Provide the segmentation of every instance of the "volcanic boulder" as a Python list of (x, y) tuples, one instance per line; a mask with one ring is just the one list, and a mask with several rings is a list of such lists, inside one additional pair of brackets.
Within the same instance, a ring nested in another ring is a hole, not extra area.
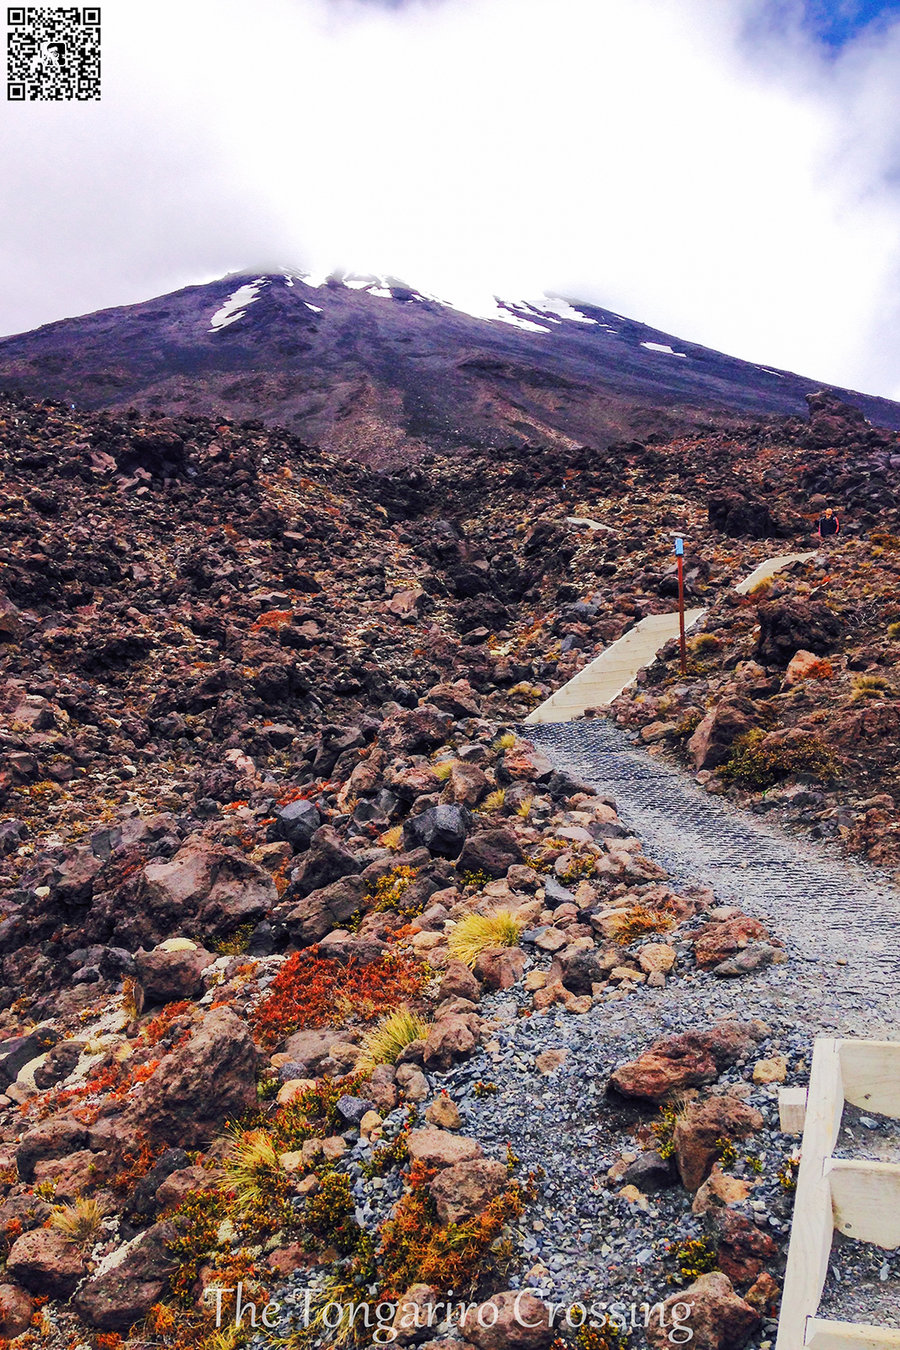
[(749, 699), (737, 697), (716, 704), (699, 723), (687, 744), (687, 749), (696, 770), (717, 768), (725, 762), (736, 739), (751, 729), (757, 718), (755, 706)]
[(498, 828), (479, 832), (468, 837), (457, 862), (457, 868), (460, 873), (484, 873), (493, 878), (500, 878), (506, 875), (508, 868), (523, 861), (522, 850), (514, 834), (508, 829)]
[(108, 924), (119, 945), (150, 948), (174, 932), (210, 936), (227, 935), (245, 924), (258, 922), (267, 915), (278, 896), (272, 877), (238, 851), (217, 845), (197, 835), (189, 839), (170, 862), (147, 864), (139, 878), (132, 897), (126, 904), (121, 892), (111, 892), (93, 907), (89, 922)]
[(74, 1301), (79, 1314), (90, 1324), (104, 1331), (125, 1331), (146, 1314), (166, 1290), (173, 1261), (166, 1247), (177, 1235), (173, 1224), (165, 1222), (156, 1224), (131, 1242), (121, 1261), (87, 1281), (80, 1289)]
[(800, 649), (820, 656), (834, 651), (844, 630), (840, 618), (824, 602), (799, 599), (779, 599), (761, 604), (758, 611), (759, 633), (756, 649), (756, 658), (765, 665), (786, 667)]
[(64, 1299), (71, 1295), (85, 1271), (85, 1257), (81, 1250), (58, 1232), (50, 1228), (40, 1228), (23, 1234), (15, 1240), (10, 1250), (6, 1267), (7, 1274), (31, 1293)]
[(258, 1055), (245, 1022), (226, 1007), (211, 1010), (191, 1037), (162, 1060), (156, 1071), (144, 1084), (142, 1095), (127, 1110), (125, 1123), (138, 1131), (143, 1130), (155, 1141), (190, 1148), (202, 1146), (220, 1129), (225, 1119), (234, 1119), (257, 1104), (256, 1075)]
[(696, 1350), (740, 1350), (761, 1321), (758, 1312), (736, 1294), (728, 1277), (721, 1272), (717, 1271), (702, 1276), (687, 1288), (679, 1291), (664, 1302), (662, 1315), (654, 1315), (646, 1337), (654, 1350), (668, 1350), (673, 1343), (671, 1337), (676, 1326), (691, 1331), (690, 1345)]
[(465, 807), (450, 803), (436, 805), (408, 818), (404, 826), (404, 841), (407, 848), (423, 846), (432, 854), (450, 859), (457, 858), (465, 843), (471, 824), (471, 815)]
[(685, 1189), (695, 1192), (708, 1175), (719, 1153), (721, 1139), (742, 1139), (762, 1128), (764, 1122), (760, 1113), (731, 1094), (711, 1098), (700, 1106), (693, 1106), (678, 1119), (673, 1134), (676, 1163)]
[(656, 1042), (636, 1060), (622, 1065), (610, 1075), (609, 1086), (623, 1096), (658, 1102), (665, 1100), (672, 1092), (713, 1082), (725, 1067), (743, 1058), (766, 1033), (762, 1023), (725, 1021), (701, 1032), (689, 1032), (664, 1038)]
[(445, 1168), (430, 1184), (430, 1192), (437, 1205), (439, 1219), (442, 1224), (459, 1223), (475, 1217), (482, 1213), (487, 1203), (502, 1193), (509, 1181), (507, 1169), (503, 1163), (478, 1158)]

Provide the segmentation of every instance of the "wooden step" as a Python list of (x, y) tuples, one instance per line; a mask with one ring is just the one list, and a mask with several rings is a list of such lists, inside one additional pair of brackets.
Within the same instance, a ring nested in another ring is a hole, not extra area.
[(900, 1164), (833, 1157), (845, 1101), (864, 1109), (900, 1119), (900, 1043), (818, 1038), (815, 1043), (805, 1110), (800, 1090), (784, 1089), (779, 1096), (780, 1119), (785, 1132), (794, 1133), (803, 1116), (803, 1135), (791, 1235), (776, 1346), (775, 1350), (900, 1350), (900, 1329), (824, 1320), (816, 1316), (827, 1272), (834, 1231), (890, 1250), (900, 1246)]

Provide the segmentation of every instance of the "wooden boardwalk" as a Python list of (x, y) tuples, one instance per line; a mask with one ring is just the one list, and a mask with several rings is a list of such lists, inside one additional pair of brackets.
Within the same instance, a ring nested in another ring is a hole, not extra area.
[(740, 594), (749, 594), (757, 584), (768, 579), (781, 569), (794, 562), (808, 560), (816, 556), (816, 551), (789, 554), (776, 556), (761, 563), (741, 582), (734, 589)]
[[(659, 649), (671, 638), (679, 636), (679, 621), (677, 612), (647, 616), (606, 649), (530, 714), (525, 720), (529, 724), (573, 721), (584, 713), (587, 708), (607, 705), (632, 682), (638, 670), (651, 663)], [(686, 611), (686, 628), (690, 628), (706, 613), (705, 609), (697, 608)]]
[[(608, 705), (633, 681), (638, 671), (651, 663), (662, 645), (679, 634), (678, 613), (674, 612), (646, 617), (606, 649), (533, 711), (524, 721), (528, 724), (569, 722), (581, 717), (587, 709)], [(735, 588), (738, 593), (747, 594), (758, 584), (793, 562), (804, 561), (816, 556), (815, 551), (776, 556), (761, 563)], [(703, 607), (686, 610), (685, 625), (688, 630), (707, 613)], [(569, 518), (594, 528), (597, 524), (584, 518)]]

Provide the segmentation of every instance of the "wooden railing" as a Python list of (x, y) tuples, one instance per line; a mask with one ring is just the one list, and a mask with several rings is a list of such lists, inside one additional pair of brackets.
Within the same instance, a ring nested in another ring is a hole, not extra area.
[(900, 1042), (816, 1039), (808, 1090), (783, 1088), (778, 1101), (783, 1132), (802, 1134), (801, 1158), (776, 1350), (900, 1350), (900, 1328), (829, 1320), (817, 1317), (835, 1230), (855, 1239), (889, 1249), (900, 1247), (900, 1164), (832, 1157), (839, 1132), (845, 1102), (875, 1113), (900, 1118)]

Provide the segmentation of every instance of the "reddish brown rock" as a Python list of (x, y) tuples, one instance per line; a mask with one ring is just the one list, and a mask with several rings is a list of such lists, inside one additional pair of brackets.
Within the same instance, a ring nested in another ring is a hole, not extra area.
[(191, 1191), (210, 1192), (217, 1190), (221, 1184), (223, 1174), (220, 1170), (194, 1165), (173, 1171), (161, 1184), (156, 1192), (156, 1203), (161, 1210), (178, 1205)]
[(525, 1290), (496, 1293), (467, 1316), (463, 1330), (466, 1337), (478, 1350), (547, 1350), (553, 1339), (548, 1308), (541, 1300)]
[(692, 1206), (692, 1213), (699, 1215), (708, 1214), (729, 1205), (739, 1204), (748, 1198), (753, 1184), (723, 1171), (720, 1164), (716, 1162), (712, 1167), (709, 1175), (697, 1190)]
[(420, 616), (427, 603), (427, 598), (424, 592), (419, 587), (397, 590), (385, 606), (388, 612), (402, 619), (409, 620), (414, 620)]
[(217, 958), (202, 947), (196, 946), (189, 949), (169, 951), (159, 947), (149, 952), (139, 951), (135, 957), (138, 974), (147, 1004), (195, 999), (204, 992), (202, 974)]
[(733, 956), (752, 942), (762, 941), (772, 942), (768, 932), (760, 922), (748, 915), (741, 913), (725, 921), (706, 925), (693, 935), (695, 958), (701, 968), (712, 967)]
[(218, 846), (196, 835), (187, 841), (170, 862), (150, 863), (144, 869), (134, 905), (115, 917), (117, 936), (149, 945), (176, 932), (229, 933), (241, 925), (257, 922), (266, 916), (278, 897), (274, 883), (267, 871), (252, 863), (239, 851)]
[(94, 1152), (89, 1149), (81, 1149), (61, 1158), (39, 1160), (34, 1164), (33, 1179), (35, 1184), (51, 1181), (55, 1183), (54, 1201), (58, 1203), (74, 1200), (76, 1196), (94, 1190), (108, 1175), (110, 1168), (110, 1154), (105, 1151)]
[(14, 642), (22, 634), (22, 625), (17, 608), (4, 593), (0, 592), (0, 642)]
[(713, 1082), (718, 1075), (718, 1069), (711, 1053), (695, 1033), (686, 1033), (657, 1043), (635, 1061), (621, 1066), (612, 1073), (609, 1083), (621, 1095), (653, 1101), (662, 1101), (673, 1092)]
[(847, 709), (838, 716), (829, 729), (829, 739), (834, 744), (853, 748), (862, 742), (871, 748), (878, 745), (889, 746), (895, 744), (900, 736), (900, 709), (895, 702), (861, 707), (857, 710)]
[(85, 1271), (85, 1257), (80, 1248), (54, 1229), (41, 1227), (17, 1238), (10, 1249), (6, 1269), (9, 1276), (31, 1293), (46, 1295), (53, 1298), (69, 1298)]
[(457, 873), (483, 873), (492, 878), (502, 878), (512, 864), (522, 864), (523, 856), (521, 848), (512, 830), (501, 828), (483, 831), (471, 835), (467, 838), (457, 862)]
[(781, 1292), (779, 1284), (768, 1272), (763, 1272), (757, 1278), (744, 1296), (747, 1303), (760, 1311), (764, 1315), (773, 1311), (779, 1301)]
[(462, 962), (458, 960), (451, 960), (445, 969), (441, 982), (439, 997), (441, 1001), (451, 998), (462, 998), (476, 1003), (481, 999), (482, 989), (480, 984), (470, 969)]
[(372, 901), (367, 899), (363, 882), (357, 875), (342, 877), (307, 894), (285, 909), (283, 921), (293, 942), (300, 947), (324, 940), (335, 928), (341, 928), (345, 922), (361, 910), (371, 906)]
[(314, 1077), (319, 1076), (322, 1064), (330, 1055), (331, 1046), (338, 1040), (338, 1034), (335, 1029), (330, 1027), (325, 1029), (313, 1028), (304, 1029), (293, 1033), (286, 1040), (283, 1053), (287, 1056), (286, 1062), (290, 1062), (297, 1070), (296, 1077)]
[(718, 703), (710, 710), (696, 728), (687, 744), (687, 750), (695, 769), (713, 769), (724, 763), (735, 740), (749, 730), (756, 722), (756, 710), (750, 699), (736, 698)]
[(453, 762), (450, 775), (444, 793), (447, 800), (469, 807), (475, 806), (488, 791), (490, 787), (490, 781), (484, 771), (475, 764), (459, 760)]
[(762, 1024), (725, 1021), (703, 1032), (690, 1032), (665, 1038), (655, 1043), (639, 1058), (616, 1069), (610, 1077), (609, 1086), (622, 1095), (657, 1102), (684, 1088), (701, 1086), (715, 1081), (722, 1069), (748, 1053), (766, 1031)]
[[(6, 1246), (11, 1240), (10, 1233), (30, 1231), (43, 1225), (52, 1213), (52, 1208), (32, 1192), (21, 1192), (10, 1196), (0, 1204), (0, 1235), (6, 1236)], [(4, 1248), (0, 1246), (0, 1254)], [(10, 1229), (9, 1224), (15, 1225)]]
[(168, 1288), (168, 1277), (172, 1267), (172, 1259), (166, 1245), (176, 1237), (176, 1229), (171, 1223), (163, 1222), (154, 1225), (131, 1242), (121, 1260), (106, 1271), (92, 1277), (80, 1288), (74, 1300), (75, 1307), (84, 1320), (101, 1330), (123, 1332), (147, 1313)]
[(746, 1022), (728, 1019), (714, 1025), (704, 1032), (700, 1033), (713, 1056), (720, 1070), (744, 1058), (753, 1051), (755, 1045), (767, 1035), (770, 1029), (763, 1023), (757, 1020)]
[(408, 1139), (409, 1156), (412, 1161), (421, 1161), (427, 1165), (445, 1168), (481, 1158), (483, 1151), (480, 1144), (468, 1137), (431, 1127), (411, 1130)]
[(395, 1080), (396, 1073), (393, 1065), (378, 1065), (371, 1074), (365, 1088), (365, 1097), (371, 1101), (378, 1112), (385, 1116), (398, 1105), (399, 1097), (399, 1091)]
[(463, 1222), (480, 1214), (488, 1202), (503, 1192), (510, 1180), (505, 1164), (484, 1159), (475, 1159), (448, 1167), (433, 1180), (429, 1188), (431, 1194), (437, 1205), (439, 1219), (442, 1224)]
[(823, 667), (823, 659), (811, 652), (801, 649), (796, 652), (789, 662), (785, 674), (784, 683), (785, 689), (811, 678), (819, 678)]
[(8, 1281), (4, 1281), (0, 1286), (0, 1336), (11, 1340), (20, 1335), (29, 1328), (34, 1306), (32, 1298), (20, 1287)]
[(392, 1326), (393, 1336), (393, 1343), (403, 1346), (421, 1341), (429, 1329), (435, 1326), (442, 1320), (443, 1310), (438, 1304), (440, 1296), (436, 1289), (423, 1283), (418, 1283), (407, 1289), (397, 1300), (397, 1307)]
[(735, 1284), (749, 1284), (758, 1278), (766, 1265), (774, 1261), (778, 1254), (778, 1249), (771, 1236), (734, 1209), (726, 1208), (716, 1213), (715, 1224), (719, 1239), (717, 1254), (718, 1265)]
[(673, 1137), (676, 1163), (684, 1186), (690, 1191), (696, 1191), (709, 1174), (720, 1152), (719, 1140), (742, 1140), (763, 1127), (763, 1118), (759, 1112), (731, 1094), (716, 1096), (699, 1105), (693, 1105), (677, 1120)]
[[(421, 1070), (412, 1063), (404, 1063), (397, 1068), (397, 1083), (403, 1094), (404, 1100), (408, 1102), (422, 1102), (428, 1097), (430, 1091), (427, 1080)], [(424, 1046), (424, 1041), (418, 1043)]]
[(424, 1050), (424, 1063), (426, 1068), (446, 1071), (458, 1060), (468, 1057), (477, 1046), (480, 1029), (480, 1020), (475, 1014), (463, 1013), (444, 1017), (434, 1023), (429, 1031)]
[(484, 949), (475, 961), (474, 973), (488, 990), (503, 990), (509, 988), (520, 980), (524, 974), (525, 954), (520, 947), (494, 947)]
[(444, 743), (450, 731), (453, 719), (451, 715), (432, 705), (424, 704), (412, 710), (399, 713), (385, 720), (379, 732), (378, 740), (382, 747), (396, 755), (422, 753)]
[(432, 767), (426, 763), (418, 763), (407, 766), (402, 763), (396, 764), (389, 764), (384, 772), (383, 779), (385, 785), (403, 801), (408, 804), (421, 795), (439, 791), (442, 785)]
[(441, 682), (429, 689), (425, 696), (427, 703), (449, 713), (456, 719), (480, 716), (480, 709), (478, 699), (469, 681), (464, 677), (452, 682)]
[(701, 1276), (695, 1283), (664, 1301), (661, 1314), (655, 1314), (646, 1333), (648, 1342), (656, 1350), (669, 1350), (673, 1343), (670, 1339), (674, 1326), (689, 1328), (692, 1334), (689, 1343), (693, 1350), (741, 1350), (760, 1323), (759, 1312), (736, 1294), (728, 1277), (719, 1271)]
[(498, 775), (503, 782), (523, 781), (534, 782), (549, 778), (553, 771), (553, 766), (545, 754), (527, 741), (518, 741), (516, 745), (504, 751), (500, 765)]
[[(324, 1248), (311, 1252), (298, 1240), (276, 1249), (265, 1258), (267, 1267), (282, 1277), (286, 1277), (299, 1269), (308, 1269), (336, 1259), (338, 1254), (332, 1248)], [(308, 1181), (313, 1182), (312, 1177)]]
[(191, 1148), (200, 1146), (219, 1130), (226, 1119), (234, 1119), (257, 1104), (256, 1075), (258, 1055), (245, 1021), (225, 1007), (212, 1010), (188, 1041), (163, 1059), (155, 1072), (144, 1084), (142, 1094), (126, 1112), (126, 1126), (145, 1131), (155, 1141)]
[(462, 1121), (459, 1110), (456, 1105), (446, 1092), (442, 1091), (436, 1096), (434, 1100), (425, 1111), (425, 1119), (428, 1124), (444, 1129), (453, 1130), (459, 1130), (462, 1126)]
[(35, 1164), (40, 1160), (62, 1158), (81, 1148), (87, 1142), (88, 1132), (84, 1124), (70, 1117), (60, 1115), (43, 1122), (27, 1132), (20, 1142), (16, 1151), (16, 1164), (20, 1178), (27, 1183), (33, 1181)]

